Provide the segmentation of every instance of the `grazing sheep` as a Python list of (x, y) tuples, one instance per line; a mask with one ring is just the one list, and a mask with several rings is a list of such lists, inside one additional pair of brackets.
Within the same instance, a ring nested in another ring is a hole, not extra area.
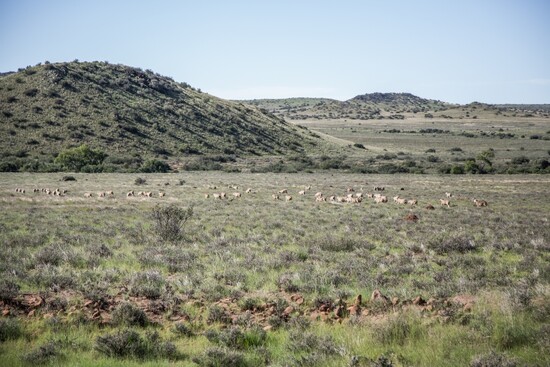
[(305, 195), (305, 190), (302, 190), (297, 193), (300, 195)]
[(144, 192), (140, 191), (139, 191), (137, 195), (138, 196), (144, 196)]
[[(331, 196), (327, 199), (331, 202), (337, 201), (336, 200), (336, 196), (333, 195)], [(318, 199), (323, 199), (323, 197), (318, 197)], [(325, 200), (320, 200), (323, 201), (327, 201)]]
[(89, 198), (93, 197), (93, 194), (88, 192), (87, 191), (84, 195), (85, 198)]
[(349, 192), (353, 192), (356, 190), (352, 187), (348, 187), (347, 190), (348, 194)]
[(403, 198), (398, 198), (396, 201), (396, 203), (401, 204), (406, 204), (407, 202), (407, 200)]
[(483, 200), (479, 200), (475, 198), (473, 200), (475, 206), (478, 207), (484, 207), (488, 206), (488, 205), (487, 201)]
[(106, 196), (105, 192), (99, 192), (97, 193), (98, 197), (105, 197)]
[(114, 192), (112, 191), (108, 191), (104, 193), (109, 196), (114, 196)]
[(287, 201), (287, 202), (292, 200), (292, 196), (290, 195), (286, 195), (285, 197), (285, 201)]
[(363, 196), (364, 198), (363, 193), (357, 193), (354, 195), (358, 198), (361, 198), (362, 200)]
[(307, 191), (311, 190), (311, 186), (308, 186), (304, 189)]
[[(326, 198), (321, 196), (318, 197), (317, 198), (316, 196), (315, 201), (320, 202), (325, 202), (326, 200)], [(333, 199), (334, 199), (334, 196), (329, 197)]]
[(226, 199), (227, 198), (227, 194), (225, 192), (221, 192), (220, 194), (220, 198), (222, 199)]
[(237, 192), (234, 192), (233, 195), (235, 198), (241, 198), (241, 193)]
[(316, 197), (322, 197), (323, 196), (322, 192), (318, 192), (313, 196)]
[(159, 192), (159, 196), (160, 198), (165, 197), (166, 193), (164, 192)]
[(135, 194), (133, 190), (131, 191), (129, 191), (126, 195), (127, 197), (131, 197), (135, 196)]
[(148, 197), (152, 197), (152, 192), (146, 192), (145, 191), (144, 196)]
[(394, 202), (399, 202), (397, 201), (401, 198), (398, 196), (396, 196), (392, 198)]
[(376, 197), (375, 200), (376, 203), (387, 203), (388, 201), (387, 197), (385, 196), (379, 195), (381, 196)]
[(272, 199), (275, 200), (279, 200), (280, 199), (278, 194), (272, 194)]
[(252, 193), (252, 189), (250, 188), (249, 188), (244, 192), (247, 193)]
[[(218, 193), (214, 193), (213, 196), (214, 199), (221, 199), (221, 195)], [(207, 193), (206, 195), (208, 195)]]
[(277, 192), (280, 194), (287, 194), (288, 192), (288, 190), (287, 189), (283, 189)]
[(374, 198), (374, 195), (371, 193), (367, 193), (367, 198), (371, 198), (370, 199)]
[(412, 206), (417, 205), (417, 200), (415, 199), (410, 199), (412, 200), (407, 200), (407, 204), (412, 205)]
[(448, 200), (444, 199), (440, 199), (440, 205), (450, 207), (450, 200), (446, 199)]
[(447, 198), (451, 198), (453, 196), (452, 193), (449, 192), (445, 192), (445, 194)]
[(208, 199), (210, 195), (207, 193), (205, 193), (204, 196), (205, 199)]

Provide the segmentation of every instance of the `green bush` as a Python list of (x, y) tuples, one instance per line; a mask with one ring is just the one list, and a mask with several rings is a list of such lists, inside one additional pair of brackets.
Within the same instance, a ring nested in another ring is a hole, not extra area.
[(147, 161), (141, 166), (140, 170), (141, 172), (150, 173), (165, 173), (170, 171), (171, 169), (169, 165), (165, 162), (160, 160), (153, 159)]
[(125, 330), (112, 334), (108, 334), (97, 337), (94, 348), (97, 351), (109, 357), (118, 358), (134, 358), (142, 360), (148, 359), (163, 358), (174, 360), (183, 358), (178, 352), (174, 344), (162, 340), (157, 332), (147, 333), (144, 338), (137, 332), (133, 330)]
[(84, 167), (87, 166), (99, 166), (108, 155), (98, 150), (93, 150), (86, 145), (82, 145), (78, 147), (67, 149), (58, 154), (54, 161), (55, 164), (57, 164), (66, 170), (78, 172)]
[(0, 320), (0, 342), (4, 342), (8, 340), (14, 340), (20, 338), (23, 334), (23, 332), (19, 320), (14, 318), (5, 318)]
[(154, 223), (154, 229), (161, 239), (168, 241), (175, 241), (179, 240), (184, 236), (183, 227), (188, 220), (193, 216), (193, 206), (189, 207), (186, 209), (180, 208), (174, 204), (164, 207), (157, 204), (152, 210), (152, 216)]
[(112, 313), (112, 321), (115, 325), (136, 326), (145, 327), (148, 323), (148, 319), (144, 311), (139, 308), (131, 303), (121, 303)]

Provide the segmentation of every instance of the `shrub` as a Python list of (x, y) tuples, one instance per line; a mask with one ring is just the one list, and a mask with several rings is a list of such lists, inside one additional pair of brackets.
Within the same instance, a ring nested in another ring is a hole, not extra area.
[(529, 158), (528, 158), (524, 156), (518, 156), (520, 157), (516, 157), (511, 160), (511, 163), (515, 165), (520, 165), (531, 162), (530, 161)]
[(206, 320), (208, 324), (217, 323), (229, 323), (231, 320), (230, 316), (228, 315), (222, 307), (215, 305), (214, 305), (209, 308), (208, 313), (207, 320)]
[(506, 355), (493, 351), (482, 355), (474, 356), (471, 361), (469, 366), (472, 367), (514, 367), (518, 365), (513, 359), (509, 359)]
[(95, 343), (95, 350), (110, 357), (120, 358), (131, 357), (144, 358), (146, 355), (146, 347), (144, 342), (138, 333), (132, 330), (128, 330), (124, 331), (120, 331), (115, 334), (109, 334), (98, 336)]
[(131, 279), (130, 290), (130, 295), (135, 296), (142, 296), (151, 299), (155, 299), (160, 298), (164, 291), (165, 287), (165, 280), (163, 276), (157, 271), (147, 271), (145, 272), (138, 273)]
[(53, 341), (50, 341), (45, 344), (38, 347), (28, 352), (22, 356), (23, 361), (32, 364), (44, 364), (52, 360), (61, 356), (60, 344)]
[(146, 179), (139, 177), (137, 177), (134, 182), (135, 185), (145, 185), (146, 183)]
[(152, 173), (165, 173), (171, 170), (170, 166), (165, 162), (160, 160), (153, 159), (147, 161), (141, 166), (140, 170), (141, 172)]
[(209, 341), (223, 345), (233, 350), (242, 350), (260, 346), (265, 344), (267, 335), (265, 331), (259, 327), (254, 327), (248, 330), (244, 331), (237, 327), (232, 327), (218, 332), (213, 330), (206, 331), (205, 335)]
[(474, 241), (470, 238), (462, 236), (446, 238), (437, 238), (429, 242), (429, 247), (431, 248), (439, 254), (445, 254), (453, 252), (464, 253), (475, 250), (476, 248)]
[(61, 180), (62, 181), (77, 181), (75, 177), (73, 176), (63, 176)]
[(93, 150), (86, 145), (82, 145), (79, 147), (67, 149), (58, 154), (53, 163), (60, 165), (63, 169), (79, 172), (85, 166), (99, 166), (108, 155), (98, 150)]
[(131, 303), (121, 303), (112, 313), (112, 320), (115, 325), (136, 326), (145, 327), (148, 323), (148, 319), (144, 311), (139, 308)]
[(13, 340), (17, 339), (22, 336), (23, 333), (21, 327), (19, 320), (14, 318), (5, 318), (0, 320), (0, 342), (4, 342), (8, 340)]
[(451, 167), (450, 172), (452, 174), (464, 174), (464, 166), (459, 165), (455, 165)]
[(193, 358), (193, 362), (202, 367), (246, 367), (250, 365), (246, 360), (244, 354), (241, 352), (229, 350), (225, 348), (216, 347), (212, 347), (205, 350), (202, 355)]
[(97, 337), (94, 348), (97, 351), (107, 356), (117, 358), (128, 358), (147, 359), (160, 358), (177, 359), (181, 358), (174, 344), (162, 340), (157, 332), (149, 333), (144, 337), (134, 330), (125, 330), (112, 334), (108, 334)]
[(18, 284), (9, 279), (4, 278), (0, 280), (0, 301), (2, 301), (6, 303), (8, 303), (18, 296), (20, 288)]
[(152, 209), (152, 215), (154, 222), (155, 231), (159, 236), (162, 239), (166, 241), (177, 241), (183, 237), (183, 225), (193, 216), (193, 207), (191, 206), (186, 209), (180, 208), (174, 204), (164, 207), (157, 205)]

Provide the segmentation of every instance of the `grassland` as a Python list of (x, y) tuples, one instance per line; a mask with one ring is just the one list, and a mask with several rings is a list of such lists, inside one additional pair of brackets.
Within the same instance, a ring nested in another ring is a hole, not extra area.
[[(61, 181), (63, 174), (2, 173), (0, 177), (0, 238), (2, 242), (0, 297), (3, 313), (0, 319), (0, 365), (135, 366), (232, 366), (444, 366), (549, 365), (550, 277), (549, 178), (545, 175), (392, 175), (345, 174), (329, 172), (292, 174), (200, 172), (165, 174), (73, 174), (77, 181)], [(181, 238), (170, 242), (161, 237), (151, 211), (171, 205), (194, 209)], [(373, 186), (383, 186), (390, 203), (376, 204), (369, 198), (358, 204), (315, 202), (312, 194), (345, 195), (350, 187), (356, 192), (373, 193)], [(204, 194), (241, 192), (243, 197), (223, 200), (205, 199)], [(33, 188), (67, 189), (65, 197), (33, 192)], [(394, 195), (418, 200), (416, 207), (400, 205), (391, 201)], [(272, 193), (287, 188), (293, 201), (272, 200)], [(129, 190), (154, 192), (155, 198), (125, 197)], [(450, 208), (438, 205), (447, 192), (453, 192)], [(488, 207), (473, 207), (472, 197), (487, 200)], [(114, 190), (114, 197), (97, 198), (96, 192)], [(307, 186), (312, 188), (303, 196), (297, 194)], [(372, 300), (375, 289), (383, 295)], [(137, 185), (137, 177), (145, 179), (145, 184)], [(84, 198), (86, 192), (95, 193), (93, 198)]]

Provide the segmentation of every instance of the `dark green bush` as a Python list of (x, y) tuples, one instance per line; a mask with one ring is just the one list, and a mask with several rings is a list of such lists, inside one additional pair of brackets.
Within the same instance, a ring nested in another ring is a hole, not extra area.
[(150, 173), (165, 173), (170, 171), (171, 169), (169, 165), (166, 162), (154, 159), (146, 161), (141, 167), (140, 170), (141, 172)]
[(77, 172), (86, 166), (99, 166), (108, 155), (98, 150), (94, 150), (85, 145), (78, 146), (80, 147), (67, 149), (58, 154), (54, 161), (54, 163), (62, 167), (63, 169)]
[(45, 364), (49, 362), (62, 356), (60, 343), (54, 341), (50, 341), (26, 353), (22, 357), (23, 361), (29, 364)]
[(23, 331), (20, 324), (19, 320), (14, 318), (4, 318), (0, 320), (0, 342), (4, 342), (8, 340), (14, 340), (19, 338), (23, 335)]
[(205, 350), (202, 355), (193, 358), (193, 362), (202, 367), (243, 367), (252, 366), (247, 361), (244, 354), (240, 352), (218, 347), (210, 347)]
[(121, 303), (112, 313), (112, 321), (115, 325), (134, 326), (138, 326), (143, 327), (148, 324), (148, 319), (144, 311), (138, 307), (131, 303)]
[(182, 358), (174, 344), (162, 340), (157, 332), (147, 333), (144, 338), (137, 332), (133, 330), (126, 330), (111, 334), (107, 334), (97, 337), (94, 348), (97, 351), (107, 356), (115, 358), (134, 358), (142, 360), (148, 359), (163, 358), (173, 360), (177, 360)]

